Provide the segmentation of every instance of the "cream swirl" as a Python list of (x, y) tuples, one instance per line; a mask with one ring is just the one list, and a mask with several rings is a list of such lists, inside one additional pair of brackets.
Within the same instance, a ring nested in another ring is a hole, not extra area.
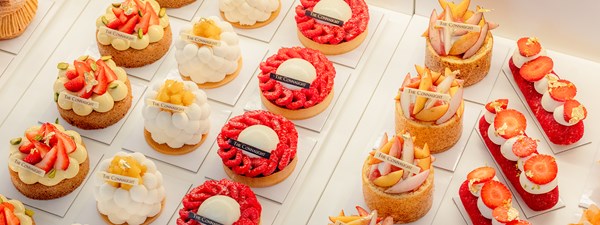
[(526, 57), (520, 54), (520, 52), (518, 48), (515, 50), (512, 56), (512, 59), (515, 66), (519, 68), (523, 66), (523, 64), (524, 64), (537, 58), (541, 56), (547, 56), (546, 49), (542, 47), (542, 48), (538, 54), (528, 57)]
[(233, 22), (239, 23), (242, 25), (253, 25), (258, 22), (262, 22), (266, 21), (271, 17), (272, 13), (278, 10), (279, 6), (279, 0), (219, 0), (219, 8), (220, 10), (228, 21)]

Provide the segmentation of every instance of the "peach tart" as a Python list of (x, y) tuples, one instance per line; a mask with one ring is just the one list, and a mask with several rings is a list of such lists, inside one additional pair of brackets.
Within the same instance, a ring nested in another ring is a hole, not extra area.
[(23, 203), (17, 200), (12, 199), (10, 200), (4, 196), (0, 194), (0, 225), (34, 225), (36, 224), (33, 218), (34, 213), (31, 209), (26, 209)]
[(578, 223), (573, 223), (568, 225), (600, 225), (600, 209), (597, 205), (593, 204), (588, 207), (588, 208), (584, 210), (582, 215), (581, 218)]
[(230, 23), (235, 27), (245, 29), (252, 29), (266, 26), (275, 20), (279, 14), (281, 9), (281, 0), (263, 0), (259, 1), (251, 0), (218, 0), (220, 13), (222, 18)]
[(12, 39), (17, 37), (24, 33), (24, 32), (35, 16), (38, 6), (38, 0), (2, 0), (0, 3), (0, 40)]
[(370, 212), (359, 206), (355, 206), (358, 213), (357, 215), (347, 215), (343, 210), (336, 216), (329, 216), (330, 223), (327, 225), (336, 225), (340, 224), (355, 225), (393, 225), (393, 218), (389, 216), (384, 219), (378, 216), (376, 209), (369, 213)]

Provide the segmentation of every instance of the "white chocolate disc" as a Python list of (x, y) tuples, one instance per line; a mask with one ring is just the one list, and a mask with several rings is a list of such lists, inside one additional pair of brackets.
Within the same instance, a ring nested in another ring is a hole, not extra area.
[(221, 195), (217, 195), (209, 198), (204, 201), (200, 206), (197, 212), (199, 215), (225, 225), (231, 225), (235, 222), (238, 221), (241, 215), (240, 207), (239, 203), (230, 197)]
[[(279, 138), (277, 134), (274, 130), (269, 127), (262, 125), (254, 125), (249, 127), (248, 127), (241, 132), (238, 137), (238, 141), (259, 149), (266, 152), (270, 152), (276, 148), (279, 142)], [(242, 151), (243, 153), (252, 158), (260, 157), (252, 153), (246, 151)]]
[[(303, 59), (297, 58), (294, 58), (287, 60), (280, 65), (276, 71), (277, 74), (280, 75), (308, 83), (312, 83), (316, 78), (316, 70), (314, 66), (309, 62)], [(299, 90), (303, 88), (301, 87), (297, 86), (281, 82), (283, 86), (291, 90)]]
[(341, 0), (322, 0), (317, 3), (313, 9), (314, 12), (334, 18), (343, 21), (344, 23), (348, 21), (352, 16), (352, 11), (349, 5), (345, 1)]

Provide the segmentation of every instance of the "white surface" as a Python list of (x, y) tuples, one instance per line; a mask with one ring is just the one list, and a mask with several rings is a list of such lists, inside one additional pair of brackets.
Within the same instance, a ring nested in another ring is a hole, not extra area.
[[(285, 200), (292, 186), (296, 183), (296, 179), (301, 172), (305, 172), (307, 170), (303, 170), (305, 164), (309, 156), (312, 152), (316, 144), (316, 140), (306, 137), (299, 136), (296, 157), (298, 157), (298, 161), (296, 167), (290, 176), (280, 183), (273, 186), (262, 188), (252, 188), (255, 194), (279, 203), (283, 203)], [(217, 152), (219, 148), (216, 144), (209, 154), (208, 158), (202, 166), (199, 173), (204, 175), (208, 178), (218, 180), (226, 178), (230, 179), (223, 169), (223, 164), (221, 159), (218, 155)]]
[(135, 131), (130, 133), (128, 140), (123, 147), (125, 150), (140, 152), (149, 157), (156, 160), (162, 161), (171, 165), (194, 172), (198, 172), (201, 164), (197, 162), (203, 161), (213, 145), (221, 129), (228, 119), (231, 113), (227, 108), (220, 105), (209, 103), (211, 107), (210, 124), (210, 130), (204, 142), (195, 151), (182, 155), (168, 155), (160, 153), (149, 146), (144, 137), (144, 120), (142, 116), (142, 110), (145, 105), (141, 103), (137, 105), (136, 109), (133, 112), (135, 116), (132, 116), (125, 126), (132, 126)]
[(456, 196), (455, 195), (452, 199), (456, 207), (459, 211), (464, 220), (467, 225), (473, 225), (472, 221), (471, 220), (463, 205), (461, 200), (460, 197)]
[[(302, 127), (316, 132), (321, 132), (326, 122), (330, 119), (330, 115), (333, 109), (348, 80), (351, 75), (352, 70), (345, 67), (334, 64), (336, 71), (336, 76), (334, 79), (334, 95), (332, 101), (328, 107), (322, 112), (315, 116), (311, 118), (300, 120), (292, 120), (296, 126)], [(251, 110), (262, 109), (267, 110), (264, 105), (263, 105), (259, 95), (255, 95), (251, 100), (247, 102), (244, 108), (246, 110)], [(255, 83), (255, 88), (251, 89), (256, 91), (254, 92), (260, 94), (260, 90), (258, 86), (258, 79), (252, 79)]]
[[(234, 28), (237, 33), (244, 36), (265, 42), (270, 42), (275, 34), (281, 26), (285, 16), (289, 9), (289, 13), (294, 12), (295, 3), (294, 5), (292, 0), (280, 0), (281, 8), (278, 16), (272, 22), (265, 26), (260, 28), (252, 29), (244, 29)], [(195, 16), (198, 17), (204, 17), (217, 16), (222, 19), (220, 15), (219, 4), (219, 0), (206, 0), (202, 5), (198, 11)]]
[(0, 50), (0, 76), (2, 76), (4, 72), (9, 65), (12, 60), (13, 60), (14, 56), (5, 52), (1, 52)]
[(371, 5), (371, 4), (379, 7), (395, 11), (401, 13), (412, 15), (414, 11), (414, 8), (415, 2), (410, 0), (366, 0), (367, 3)]
[(600, 176), (600, 154), (597, 153), (595, 158), (589, 171), (590, 171), (588, 177), (584, 190), (583, 194), (580, 201), (579, 206), (586, 208), (588, 208), (591, 204), (595, 204), (596, 206), (600, 206), (600, 183), (598, 179)]
[(190, 5), (183, 6), (179, 8), (168, 8), (167, 10), (167, 14), (172, 17), (176, 17), (185, 20), (190, 21), (192, 20), (194, 15), (203, 3), (204, 0), (195, 0), (195, 1), (189, 4)]
[[(373, 7), (369, 8), (370, 18), (368, 26), (368, 35), (361, 45), (355, 49), (347, 53), (339, 55), (327, 56), (330, 61), (344, 65), (355, 69), (362, 58), (365, 52), (367, 46), (373, 37), (373, 35), (376, 31), (382, 19), (384, 14), (380, 9)], [(286, 17), (281, 26), (273, 39), (272, 43), (286, 47), (303, 46), (298, 39), (297, 32), (297, 25), (294, 18), (296, 14), (293, 8)]]
[(56, 2), (53, 0), (38, 0), (38, 8), (35, 16), (23, 34), (16, 38), (8, 40), (0, 41), (0, 49), (14, 54), (18, 54), (21, 50), (25, 44), (30, 38), (37, 27), (45, 17), (48, 12), (52, 6)]

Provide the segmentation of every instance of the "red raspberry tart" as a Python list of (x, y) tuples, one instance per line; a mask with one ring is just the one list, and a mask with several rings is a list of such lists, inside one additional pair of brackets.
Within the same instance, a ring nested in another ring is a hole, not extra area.
[[(368, 7), (364, 0), (300, 0), (301, 4), (296, 7), (296, 14), (295, 19), (297, 24), (299, 41), (305, 46), (310, 48), (317, 49), (327, 55), (334, 55), (346, 53), (358, 47), (365, 39), (368, 33), (369, 13)], [(306, 15), (311, 12), (315, 12), (343, 21), (343, 25), (336, 25), (329, 23), (323, 22)], [(331, 11), (341, 12), (346, 13), (331, 13)], [(335, 8), (334, 10), (330, 10), (330, 8)]]
[[(279, 49), (278, 53), (270, 57), (259, 65), (261, 72), (258, 76), (262, 102), (269, 111), (283, 116), (289, 119), (304, 119), (312, 117), (324, 111), (332, 101), (334, 93), (334, 80), (336, 73), (334, 66), (321, 52), (312, 49), (297, 47)], [(282, 82), (289, 79), (293, 81), (298, 81), (306, 86), (291, 85), (289, 81)]]
[[(219, 146), (218, 154), (221, 158), (223, 163), (223, 167), (228, 176), (235, 181), (243, 183), (253, 187), (265, 187), (274, 185), (286, 179), (293, 171), (297, 163), (298, 159), (296, 155), (297, 150), (298, 134), (293, 123), (285, 118), (267, 111), (258, 110), (256, 111), (250, 111), (238, 116), (232, 118), (225, 124), (217, 138), (217, 142)], [(258, 149), (258, 152), (252, 152)]]
[[(179, 210), (179, 217), (177, 220), (177, 225), (197, 225), (202, 224), (198, 220), (208, 219), (221, 224), (246, 225), (256, 225), (260, 224), (261, 214), (262, 208), (251, 188), (243, 184), (224, 179), (219, 181), (213, 180), (207, 181), (203, 184), (191, 190), (182, 200), (183, 208)], [(203, 223), (207, 225), (212, 223)]]

